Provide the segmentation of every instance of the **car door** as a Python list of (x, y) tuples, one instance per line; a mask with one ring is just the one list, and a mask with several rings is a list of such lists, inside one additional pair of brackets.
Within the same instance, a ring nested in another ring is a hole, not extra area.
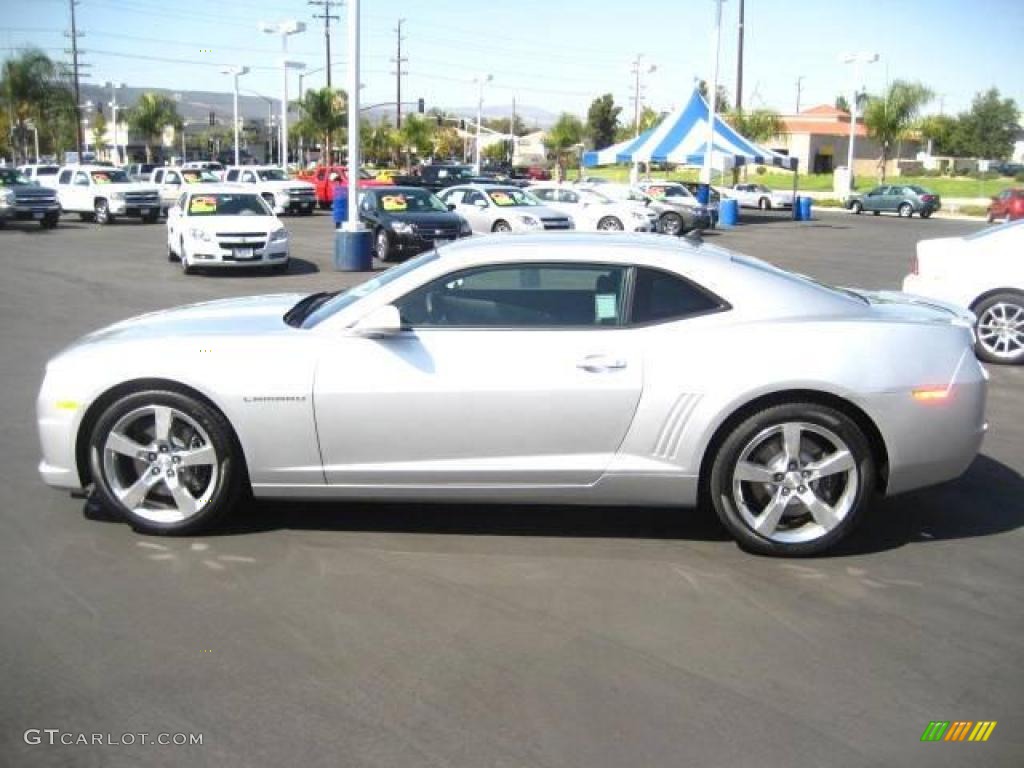
[(492, 225), (490, 207), (485, 195), (480, 190), (466, 189), (460, 201), (456, 202), (456, 212), (466, 218), (474, 232), (481, 233), (490, 233)]
[(73, 210), (73, 197), (71, 194), (71, 184), (73, 177), (73, 169), (62, 169), (58, 175), (56, 187), (60, 206), (65, 210)]
[(313, 391), (321, 450), (327, 484), (410, 487), (580, 485), (594, 483), (610, 464), (631, 423), (641, 394), (643, 361), (632, 335), (640, 331), (623, 327), (625, 267), (612, 264), (500, 264), (453, 271), (396, 300), (406, 331), (375, 339), (346, 336), (331, 340), (319, 364)]
[(868, 192), (862, 199), (863, 209), (867, 211), (880, 211), (884, 209), (885, 202), (884, 197), (888, 188), (883, 186), (879, 186)]
[(364, 191), (359, 193), (359, 218), (366, 227), (372, 231), (375, 230), (380, 221), (380, 216), (377, 210), (377, 203), (375, 192)]
[(91, 211), (93, 208), (89, 174), (84, 171), (75, 171), (70, 191), (73, 208), (80, 211)]

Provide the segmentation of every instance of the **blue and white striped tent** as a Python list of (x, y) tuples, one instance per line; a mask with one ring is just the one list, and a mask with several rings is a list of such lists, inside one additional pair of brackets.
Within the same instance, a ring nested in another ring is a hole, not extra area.
[[(709, 105), (695, 89), (688, 103), (664, 119), (656, 126), (634, 138), (603, 149), (584, 153), (583, 164), (588, 167), (621, 163), (662, 162), (682, 165), (703, 166), (707, 144)], [(747, 164), (770, 165), (796, 171), (797, 160), (761, 147), (745, 138), (716, 115), (714, 123), (714, 133), (712, 153), (712, 166), (720, 169)]]

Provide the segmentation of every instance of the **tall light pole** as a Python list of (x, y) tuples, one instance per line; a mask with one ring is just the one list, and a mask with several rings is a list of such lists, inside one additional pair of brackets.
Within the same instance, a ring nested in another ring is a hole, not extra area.
[(301, 68), (305, 65), (295, 66), (298, 62), (287, 62), (287, 41), (289, 36), (303, 32), (306, 28), (306, 23), (293, 19), (289, 19), (274, 23), (260, 22), (257, 27), (266, 34), (280, 35), (282, 42), (282, 62), (283, 82), (282, 97), (280, 153), (282, 167), (286, 167), (288, 158), (287, 143), (288, 145), (287, 126), (288, 100), (288, 68)]
[(481, 172), (481, 130), (482, 116), (483, 90), (484, 84), (493, 80), (493, 75), (488, 74), (475, 77), (474, 82), (478, 84), (478, 104), (476, 126), (474, 174), (478, 176)]
[(359, 232), (362, 228), (358, 212), (359, 199), (358, 190), (361, 163), (360, 148), (360, 0), (349, 0), (347, 13), (348, 61), (348, 159), (348, 206), (346, 227), (348, 232)]
[(643, 74), (650, 74), (657, 70), (657, 65), (651, 64), (644, 70), (642, 63), (643, 54), (638, 54), (632, 65), (632, 72), (634, 76), (634, 92), (633, 96), (634, 106), (634, 137), (639, 136), (640, 130), (640, 116), (643, 100), (641, 78)]
[(106, 86), (110, 88), (111, 96), (111, 101), (107, 104), (111, 108), (112, 120), (112, 136), (114, 149), (114, 153), (117, 158), (118, 162), (123, 162), (120, 150), (118, 144), (118, 128), (117, 117), (119, 106), (117, 100), (117, 90), (124, 87), (124, 83), (118, 83), (107, 81)]
[(708, 91), (709, 101), (709, 116), (707, 128), (707, 138), (701, 175), (701, 183), (708, 186), (700, 189), (704, 196), (701, 203), (707, 203), (710, 198), (710, 186), (712, 178), (713, 152), (718, 82), (719, 59), (721, 36), (722, 0), (712, 0), (715, 4), (715, 19), (712, 34), (711, 47), (713, 51), (712, 70), (712, 76)]
[(235, 66), (225, 68), (221, 70), (223, 74), (229, 74), (233, 76), (233, 104), (234, 146), (234, 166), (240, 165), (239, 146), (239, 122), (238, 107), (239, 85), (239, 77), (248, 74), (249, 68), (245, 66)]
[(853, 54), (846, 54), (842, 58), (843, 63), (854, 65), (854, 81), (850, 106), (850, 130), (848, 146), (848, 155), (846, 189), (847, 195), (851, 194), (853, 187), (853, 175), (854, 152), (858, 103), (858, 89), (863, 87), (863, 65), (877, 62), (880, 58), (877, 53), (860, 52)]

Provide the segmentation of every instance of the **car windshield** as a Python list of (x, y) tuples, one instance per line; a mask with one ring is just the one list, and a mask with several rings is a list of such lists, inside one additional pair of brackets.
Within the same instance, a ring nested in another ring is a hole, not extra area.
[(536, 198), (524, 190), (511, 188), (504, 188), (487, 190), (487, 195), (494, 204), (499, 207), (529, 207), (542, 205), (541, 201)]
[(125, 172), (119, 169), (111, 169), (107, 170), (95, 170), (90, 173), (92, 179), (95, 184), (123, 183), (130, 183), (131, 180)]
[(29, 185), (33, 183), (32, 181), (19, 171), (9, 168), (0, 168), (0, 186)]
[(288, 181), (288, 176), (283, 170), (274, 168), (276, 169), (267, 169), (256, 171), (261, 181)]
[(252, 194), (218, 193), (209, 194), (195, 194), (189, 199), (187, 215), (191, 217), (202, 216), (267, 216), (272, 215), (270, 210), (260, 196)]
[(436, 175), (438, 178), (453, 179), (467, 179), (473, 177), (473, 171), (471, 167), (467, 166), (452, 166), (436, 169)]
[(994, 235), (1000, 235), (1012, 233), (1016, 236), (1020, 236), (1024, 231), (1024, 219), (1020, 219), (1015, 221), (1003, 224), (998, 226), (985, 228), (964, 237), (964, 241), (971, 241), (978, 240), (990, 237)]
[(388, 192), (379, 195), (377, 201), (377, 211), (395, 214), (423, 212), (447, 212), (447, 206), (433, 194), (425, 190), (403, 190), (399, 192)]
[(426, 252), (384, 272), (372, 279), (339, 294), (329, 295), (327, 300), (315, 307), (313, 311), (304, 317), (293, 318), (291, 324), (304, 328), (311, 328), (393, 281), (439, 258), (437, 250), (426, 251)]
[(614, 202), (612, 199), (598, 192), (591, 190), (580, 190), (579, 195), (580, 193), (581, 200), (594, 204), (610, 204)]
[(220, 182), (216, 175), (208, 171), (202, 170), (186, 170), (181, 173), (182, 177), (187, 184), (206, 183)]

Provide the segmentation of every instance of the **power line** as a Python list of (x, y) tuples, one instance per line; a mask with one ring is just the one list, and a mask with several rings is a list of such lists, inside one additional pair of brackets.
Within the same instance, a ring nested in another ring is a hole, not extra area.
[(332, 2), (340, 5), (340, 0), (307, 0), (309, 5), (323, 7), (323, 13), (319, 14), (313, 14), (313, 18), (320, 19), (324, 21), (326, 83), (327, 87), (331, 89), (331, 51), (330, 24), (331, 20), (340, 20), (339, 16), (331, 14), (331, 10)]
[(401, 92), (402, 76), (409, 73), (407, 70), (403, 70), (403, 64), (408, 61), (408, 58), (402, 56), (402, 42), (405, 38), (402, 35), (402, 27), (406, 19), (400, 17), (394, 30), (396, 37), (396, 56), (390, 60), (395, 64), (395, 70), (391, 73), (396, 76), (396, 129), (401, 129), (401, 102), (402, 104)]

